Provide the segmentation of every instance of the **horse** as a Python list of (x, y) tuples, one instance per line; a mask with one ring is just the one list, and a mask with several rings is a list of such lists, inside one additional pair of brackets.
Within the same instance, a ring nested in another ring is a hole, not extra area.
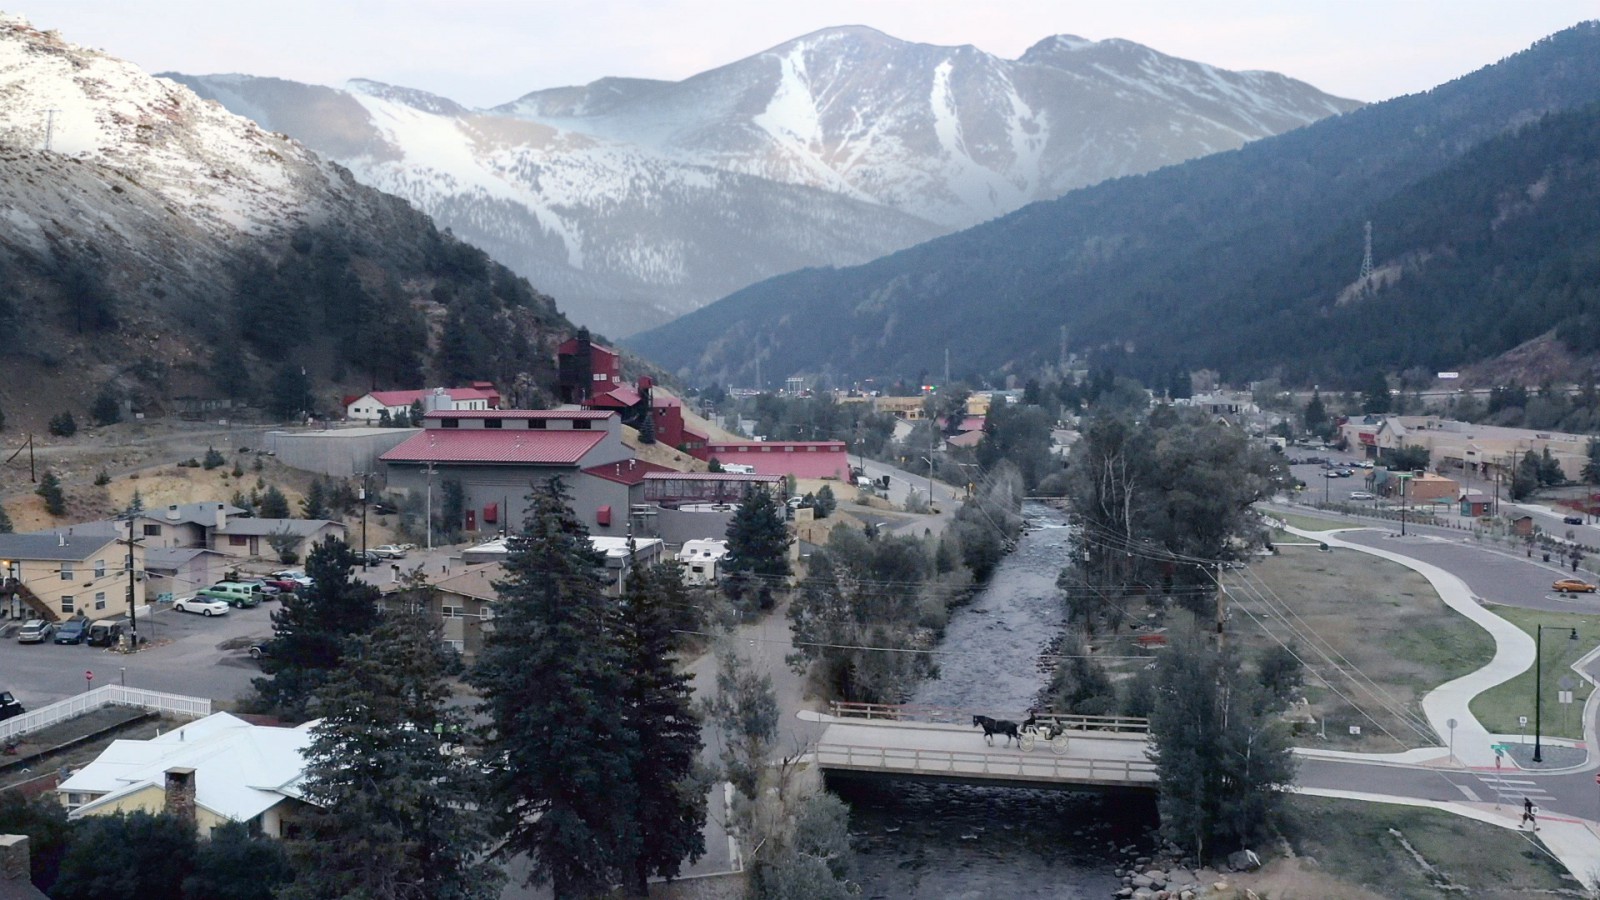
[(1012, 739), (1016, 739), (1020, 745), (1020, 737), (1019, 726), (1014, 722), (1006, 720), (997, 720), (986, 716), (976, 715), (972, 718), (974, 727), (982, 727), (984, 731), (984, 737), (992, 747), (992, 739), (995, 734), (1000, 734), (1006, 737), (1008, 745)]

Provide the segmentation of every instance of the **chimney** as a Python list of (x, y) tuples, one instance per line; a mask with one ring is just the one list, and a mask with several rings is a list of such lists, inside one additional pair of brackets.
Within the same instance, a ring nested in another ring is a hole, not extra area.
[(218, 502), (216, 510), (216, 522), (215, 526), (217, 530), (226, 530), (227, 520), (226, 505)]
[(166, 518), (170, 521), (177, 522), (180, 518), (179, 507), (175, 504), (174, 504), (167, 507)]
[(0, 882), (21, 881), (28, 882), (31, 878), (31, 867), (29, 839), (26, 835), (4, 834), (0, 836)]
[(164, 811), (173, 815), (193, 828), (196, 822), (195, 802), (195, 769), (187, 767), (173, 767), (165, 771), (165, 798)]

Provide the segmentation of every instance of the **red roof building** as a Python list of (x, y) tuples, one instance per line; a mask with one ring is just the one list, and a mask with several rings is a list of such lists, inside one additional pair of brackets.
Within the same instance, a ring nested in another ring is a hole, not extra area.
[(716, 458), (722, 464), (749, 465), (756, 474), (793, 476), (806, 479), (834, 478), (849, 481), (850, 469), (847, 445), (841, 441), (757, 441), (715, 442), (709, 441), (695, 454), (704, 459)]
[(346, 418), (353, 421), (378, 422), (385, 411), (392, 418), (409, 411), (414, 403), (420, 402), (425, 410), (479, 411), (497, 409), (501, 401), (499, 394), (489, 382), (475, 382), (472, 387), (458, 388), (441, 388), (418, 390), (376, 391), (345, 400)]

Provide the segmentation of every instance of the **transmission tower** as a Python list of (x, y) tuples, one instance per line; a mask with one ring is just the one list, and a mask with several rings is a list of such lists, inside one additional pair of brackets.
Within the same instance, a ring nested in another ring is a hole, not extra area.
[(1373, 272), (1372, 235), (1372, 224), (1370, 220), (1365, 223), (1364, 230), (1364, 254), (1361, 266), (1360, 277), (1363, 282), (1369, 280)]

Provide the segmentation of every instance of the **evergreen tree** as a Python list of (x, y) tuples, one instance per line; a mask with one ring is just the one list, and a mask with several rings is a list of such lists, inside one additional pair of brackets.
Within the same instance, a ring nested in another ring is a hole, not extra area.
[(312, 480), (309, 488), (302, 501), (301, 508), (301, 518), (308, 519), (325, 519), (329, 518), (327, 487), (323, 479), (319, 477)]
[(99, 426), (107, 426), (121, 422), (121, 405), (111, 385), (107, 384), (100, 391), (91, 405), (90, 413), (92, 421)]
[(285, 361), (278, 368), (273, 377), (267, 400), (267, 408), (271, 414), (282, 420), (299, 419), (314, 408), (314, 403), (312, 398), (310, 381), (302, 367), (296, 363)]
[(1540, 484), (1540, 458), (1532, 450), (1528, 450), (1518, 463), (1513, 472), (1509, 490), (1511, 497), (1514, 501), (1520, 501), (1532, 496)]
[(381, 428), (387, 428), (394, 427), (395, 425), (388, 408), (381, 408), (377, 425)]
[(1265, 687), (1242, 674), (1235, 658), (1210, 649), (1196, 636), (1175, 641), (1157, 662), (1155, 703), (1150, 715), (1151, 754), (1160, 778), (1158, 801), (1163, 835), (1202, 863), (1269, 833), (1283, 798), (1278, 788), (1293, 781), (1294, 760), (1280, 716), (1282, 705), (1268, 697)]
[(1392, 407), (1392, 397), (1387, 379), (1382, 372), (1375, 370), (1369, 377), (1362, 396), (1362, 412), (1369, 414), (1385, 414), (1390, 412)]
[(421, 427), (425, 414), (425, 410), (421, 400), (416, 398), (410, 405), (408, 412), (408, 419), (410, 427)]
[(1587, 446), (1587, 458), (1582, 471), (1582, 476), (1586, 484), (1595, 485), (1600, 485), (1600, 439), (1590, 437)]
[(341, 664), (348, 642), (371, 631), (378, 621), (378, 588), (353, 579), (351, 572), (357, 562), (354, 552), (342, 541), (332, 537), (310, 550), (305, 569), (314, 583), (305, 590), (283, 595), (282, 606), (271, 614), (275, 634), (270, 643), (271, 655), (263, 658), (263, 668), (268, 677), (253, 679), (253, 684), (262, 701), (288, 719), (306, 719), (312, 711), (313, 694)]
[[(785, 522), (785, 512), (774, 495), (763, 487), (748, 486), (726, 530), (730, 558), (726, 567), (729, 573), (753, 576), (764, 597), (790, 573), (787, 551), (791, 543)], [(763, 609), (769, 605), (763, 601)]]
[(638, 850), (633, 860), (630, 885), (635, 895), (647, 896), (647, 879), (652, 875), (675, 878), (684, 859), (695, 860), (704, 854), (705, 784), (695, 777), (695, 766), (701, 750), (700, 724), (692, 705), (691, 675), (678, 671), (673, 631), (676, 611), (666, 604), (673, 599), (687, 599), (682, 587), (680, 566), (635, 567), (629, 576), (622, 599), (617, 630), (625, 681), (622, 698), (629, 722), (633, 723), (638, 752), (634, 757), (632, 781), (638, 791), (636, 811), (632, 818), (639, 833)]
[(75, 824), (50, 897), (68, 900), (144, 900), (155, 897), (182, 898), (182, 883), (192, 868), (198, 844), (194, 825), (167, 814), (156, 815), (139, 811), (86, 817)]
[(14, 527), (2, 502), (0, 504), (0, 534), (6, 534), (13, 533)]
[(274, 900), (278, 889), (293, 880), (294, 873), (283, 841), (260, 835), (252, 835), (248, 826), (240, 822), (227, 822), (212, 829), (209, 840), (198, 844), (193, 871), (183, 880), (183, 897), (187, 900)]
[(499, 897), (503, 874), (485, 857), (494, 837), (488, 829), (490, 814), (476, 789), (477, 762), (457, 752), (466, 717), (449, 703), (451, 691), (446, 679), (459, 664), (433, 626), (418, 612), (390, 612), (370, 634), (352, 639), (341, 667), (318, 689), (316, 705), (321, 717), (306, 755), (305, 795), (316, 807), (305, 816), (307, 838), (294, 844), (300, 878), (283, 896), (288, 900), (438, 898), (442, 900), (488, 900)]
[(1554, 458), (1549, 449), (1545, 448), (1542, 452), (1539, 464), (1538, 480), (1541, 486), (1554, 486), (1562, 483), (1566, 480), (1564, 472), (1559, 461)]
[(289, 501), (277, 486), (273, 485), (268, 487), (261, 497), (259, 505), (259, 513), (262, 518), (271, 519), (284, 519), (290, 517)]
[(5, 424), (5, 416), (3, 410), (4, 409), (0, 409), (0, 430), (4, 430)]
[(35, 493), (43, 498), (46, 511), (52, 516), (59, 517), (66, 513), (65, 496), (59, 477), (52, 470), (47, 470), (41, 478)]
[(143, 512), (145, 508), (145, 503), (140, 490), (136, 488), (130, 500), (126, 513), (130, 515), (135, 515)]
[(226, 464), (226, 459), (222, 453), (213, 447), (209, 446), (202, 460), (202, 467), (208, 471), (221, 467)]
[(1313, 394), (1306, 406), (1303, 413), (1303, 422), (1306, 430), (1312, 434), (1325, 437), (1330, 424), (1329, 418), (1319, 392), (1315, 388)]
[(815, 517), (820, 519), (829, 517), (837, 507), (837, 501), (830, 485), (823, 485), (816, 493), (813, 507)]
[(65, 411), (52, 417), (49, 421), (47, 430), (52, 436), (71, 437), (79, 430), (75, 418), (70, 411)]
[(484, 758), (498, 761), (486, 796), (496, 803), (504, 854), (526, 854), (531, 862), (530, 883), (551, 884), (556, 900), (587, 896), (617, 882), (630, 867), (636, 853), (634, 759), (637, 752), (623, 706), (622, 661), (615, 642), (613, 604), (604, 595), (599, 572), (604, 567), (558, 478), (534, 489), (521, 533), (513, 535), (496, 606), (495, 630), (488, 635), (468, 679), (484, 699), (479, 709), (491, 722)]

